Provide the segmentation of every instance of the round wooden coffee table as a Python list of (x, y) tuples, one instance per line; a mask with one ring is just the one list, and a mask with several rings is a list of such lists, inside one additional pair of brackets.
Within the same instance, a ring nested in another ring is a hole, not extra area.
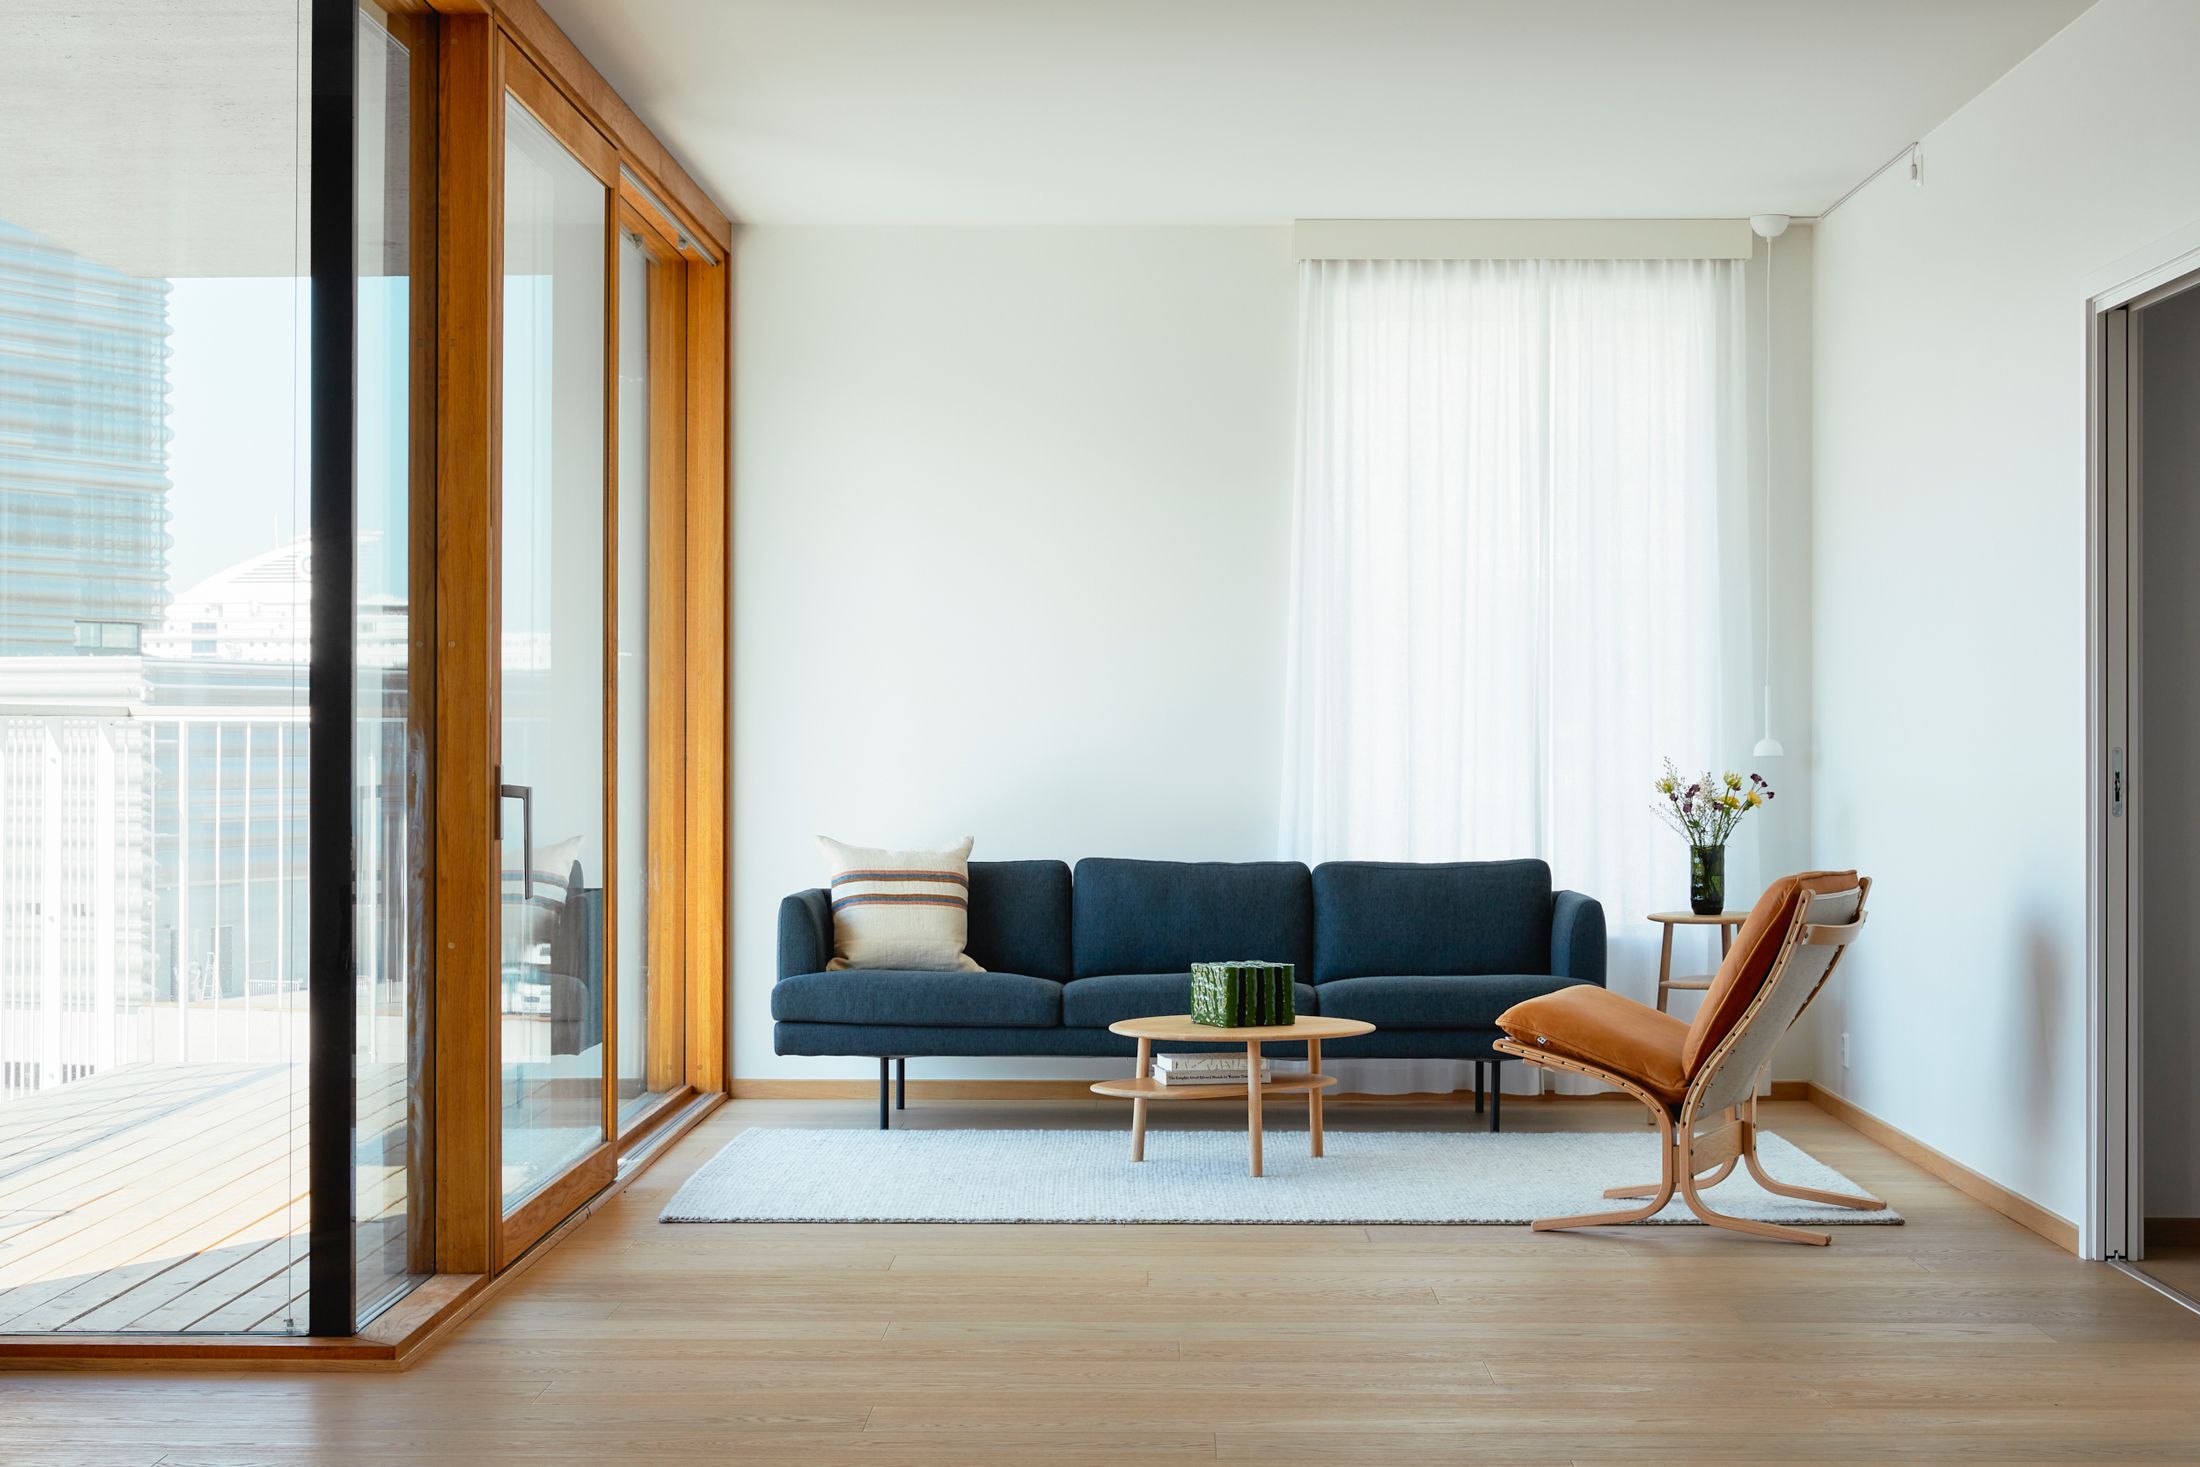
[[(1323, 1156), (1322, 1091), (1336, 1083), (1335, 1077), (1321, 1073), (1321, 1041), (1372, 1033), (1375, 1025), (1359, 1020), (1311, 1016), (1300, 1017), (1292, 1025), (1228, 1027), (1195, 1024), (1188, 1014), (1130, 1019), (1109, 1025), (1111, 1032), (1138, 1040), (1137, 1071), (1133, 1078), (1098, 1082), (1090, 1086), (1094, 1093), (1132, 1099), (1132, 1161), (1143, 1161), (1147, 1102), (1244, 1097), (1246, 1103), (1251, 1176), (1262, 1176), (1262, 1107), (1264, 1095), (1305, 1093), (1309, 1099), (1310, 1156)], [(1249, 1065), (1246, 1084), (1164, 1084), (1152, 1075), (1152, 1045), (1156, 1041), (1244, 1044)], [(1259, 1083), (1261, 1047), (1266, 1042), (1303, 1042), (1307, 1048), (1310, 1072)]]

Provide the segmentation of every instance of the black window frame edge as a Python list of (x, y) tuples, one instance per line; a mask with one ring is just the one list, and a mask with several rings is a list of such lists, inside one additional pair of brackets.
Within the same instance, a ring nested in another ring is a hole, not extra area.
[(351, 1337), (358, 1329), (354, 1249), (355, 1191), (356, 915), (354, 909), (353, 759), (356, 682), (356, 136), (357, 0), (312, 0), (310, 15), (309, 351), (311, 567), (308, 715), (309, 1139), (308, 1334)]

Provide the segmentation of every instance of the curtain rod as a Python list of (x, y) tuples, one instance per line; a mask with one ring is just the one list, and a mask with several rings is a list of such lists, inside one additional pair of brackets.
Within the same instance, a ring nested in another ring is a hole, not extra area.
[[(1831, 216), (1834, 212), (1898, 162), (1907, 157), (1916, 158), (1921, 151), (1921, 140), (1912, 140), (1815, 216), (1811, 216), (1806, 222), (1817, 223)], [(1917, 168), (1913, 164), (1913, 179), (1920, 177)]]

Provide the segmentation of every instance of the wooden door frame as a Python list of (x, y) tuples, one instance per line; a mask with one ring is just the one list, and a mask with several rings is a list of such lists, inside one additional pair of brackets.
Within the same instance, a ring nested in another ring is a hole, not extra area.
[(439, 643), (434, 773), (438, 967), (435, 985), (437, 1082), (437, 1256), (441, 1272), (485, 1275), (495, 1270), (500, 1206), (498, 1023), (488, 971), (495, 966), (502, 897), (493, 776), (501, 727), (496, 494), (502, 445), (498, 407), (503, 105), (501, 58), (494, 22), (486, 15), (447, 15), (441, 27), (439, 204), (436, 609)]

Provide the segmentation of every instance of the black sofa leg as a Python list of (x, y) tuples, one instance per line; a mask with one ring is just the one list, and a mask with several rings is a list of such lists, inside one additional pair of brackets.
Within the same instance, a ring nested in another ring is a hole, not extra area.
[(1491, 1077), (1489, 1115), (1489, 1131), (1494, 1134), (1500, 1131), (1500, 1121), (1503, 1071), (1501, 1061), (1493, 1061), (1490, 1065)]
[(906, 1057), (896, 1057), (895, 1109), (906, 1110)]
[(886, 1130), (890, 1128), (889, 1093), (889, 1058), (881, 1056), (879, 1060), (879, 1129)]
[(1486, 1061), (1474, 1061), (1474, 1113), (1481, 1114), (1485, 1110), (1484, 1097), (1485, 1069)]

